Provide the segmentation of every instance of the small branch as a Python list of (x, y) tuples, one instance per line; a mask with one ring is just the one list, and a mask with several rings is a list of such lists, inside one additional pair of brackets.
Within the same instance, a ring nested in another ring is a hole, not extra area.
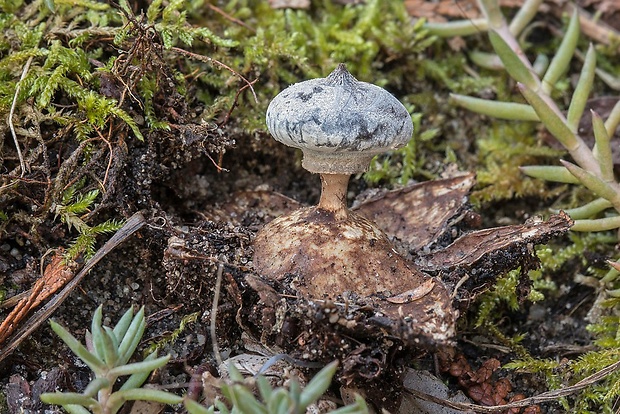
[(170, 51), (171, 50), (197, 60), (201, 61), (205, 63), (214, 64), (218, 66), (227, 70), (242, 80), (249, 87), (256, 102), (258, 102), (257, 96), (252, 86), (254, 82), (251, 82), (239, 73), (227, 65), (215, 59), (205, 56), (190, 52), (180, 48), (176, 47), (171, 47)]
[(236, 93), (232, 104), (224, 119), (218, 126), (222, 126), (226, 124), (230, 118), (231, 115), (234, 110), (238, 105), (238, 99), (242, 92), (249, 87), (252, 88), (252, 87), (258, 80), (258, 78), (247, 84), (238, 89)]
[(217, 312), (221, 288), (221, 284), (224, 266), (223, 263), (219, 263), (217, 271), (215, 291), (212, 303), (211, 319), (210, 324), (210, 333), (212, 344), (213, 351), (216, 361), (218, 365), (218, 371), (223, 362), (219, 349), (216, 332)]
[(30, 56), (24, 66), (20, 79), (16, 85), (14, 96), (10, 110), (8, 120), (9, 127), (13, 138), (16, 149), (20, 163), (21, 170), (20, 179), (24, 176), (26, 167), (17, 137), (14, 126), (13, 121), (13, 117), (17, 103), (19, 93), (21, 88), (21, 84), (27, 75), (28, 71), (33, 59), (33, 56)]
[(221, 9), (216, 6), (211, 4), (207, 4), (208, 7), (212, 10), (221, 15), (232, 22), (244, 27), (249, 30), (253, 33), (256, 33), (256, 29), (255, 29), (248, 25), (244, 22), (232, 16), (225, 12)]

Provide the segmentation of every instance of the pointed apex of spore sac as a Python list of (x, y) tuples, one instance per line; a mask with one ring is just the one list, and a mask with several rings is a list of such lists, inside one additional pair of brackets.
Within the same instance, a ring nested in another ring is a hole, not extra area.
[(345, 63), (340, 63), (334, 70), (327, 78), (327, 82), (329, 85), (336, 86), (353, 87), (358, 81), (347, 69)]

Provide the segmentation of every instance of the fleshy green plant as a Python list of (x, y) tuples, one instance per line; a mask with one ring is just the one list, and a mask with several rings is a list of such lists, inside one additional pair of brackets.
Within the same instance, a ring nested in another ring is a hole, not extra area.
[[(570, 185), (578, 185), (590, 192), (594, 200), (579, 207), (567, 211), (576, 222), (572, 230), (586, 233), (571, 233), (572, 245), (550, 255), (546, 248), (539, 251), (543, 266), (542, 272), (556, 269), (572, 257), (582, 256), (584, 251), (599, 248), (610, 240), (609, 233), (591, 233), (615, 229), (617, 235), (620, 228), (620, 184), (614, 175), (610, 140), (620, 122), (620, 102), (616, 103), (606, 121), (592, 111), (593, 146), (589, 147), (579, 134), (578, 127), (593, 86), (596, 72), (596, 51), (591, 45), (584, 58), (580, 75), (565, 115), (553, 94), (559, 89), (577, 47), (580, 31), (578, 14), (574, 13), (569, 22), (564, 36), (554, 56), (548, 64), (540, 64), (542, 60), (530, 62), (517, 39), (536, 14), (542, 0), (527, 0), (511, 22), (506, 23), (496, 0), (478, 0), (485, 18), (471, 21), (426, 26), (432, 34), (445, 36), (464, 35), (486, 30), (496, 54), (476, 54), (471, 60), (487, 68), (504, 69), (515, 82), (525, 102), (499, 102), (460, 95), (452, 95), (453, 102), (469, 110), (503, 120), (541, 122), (572, 157), (573, 162), (561, 160), (554, 166), (527, 166), (520, 168), (527, 176)], [(504, 367), (538, 373), (545, 378), (550, 388), (556, 389), (565, 385), (567, 377), (578, 381), (617, 362), (620, 357), (617, 350), (620, 336), (620, 321), (617, 315), (619, 289), (612, 284), (618, 277), (620, 265), (611, 262), (613, 269), (605, 275), (600, 269), (588, 268), (587, 273), (598, 276), (601, 283), (594, 282), (599, 289), (599, 295), (593, 309), (601, 312), (587, 328), (596, 336), (595, 342), (600, 349), (586, 353), (577, 360), (563, 364), (530, 356), (524, 348), (518, 346), (519, 337), (509, 340), (520, 358)], [(620, 375), (616, 373), (585, 389), (577, 396), (560, 400), (560, 404), (569, 412), (612, 412), (620, 391)], [(512, 307), (516, 306), (512, 287), (514, 276), (509, 274), (495, 288), (481, 299), (477, 323), (496, 329), (497, 337), (502, 335), (489, 320), (492, 312), (501, 301)], [(600, 287), (612, 287), (607, 292)], [(614, 308), (615, 312), (605, 311)]]
[[(61, 406), (68, 412), (74, 414), (113, 414), (119, 411), (125, 402), (139, 400), (173, 405), (183, 403), (190, 414), (211, 414), (217, 412), (223, 414), (302, 414), (328, 390), (338, 365), (337, 361), (327, 365), (313, 377), (303, 389), (297, 381), (292, 380), (288, 388), (280, 387), (274, 389), (263, 376), (244, 378), (234, 365), (229, 367), (230, 379), (218, 381), (224, 400), (217, 399), (208, 408), (195, 401), (168, 392), (150, 388), (140, 388), (153, 371), (164, 366), (169, 361), (170, 355), (157, 358), (157, 351), (151, 352), (142, 362), (128, 363), (143, 335), (146, 325), (143, 307), (134, 315), (133, 308), (127, 310), (113, 329), (102, 325), (102, 309), (100, 305), (94, 313), (90, 331), (86, 335), (86, 346), (79, 342), (71, 333), (54, 321), (50, 322), (53, 330), (93, 372), (94, 377), (82, 393), (61, 392), (45, 393), (40, 396), (42, 402)], [(337, 414), (368, 414), (368, 408), (362, 397), (356, 396), (355, 402), (331, 412)], [(119, 377), (130, 376), (120, 387), (114, 387)], [(258, 388), (259, 398), (251, 391)]]
[[(319, 371), (307, 385), (302, 388), (297, 381), (291, 381), (289, 388), (279, 387), (275, 389), (271, 386), (267, 379), (261, 376), (245, 378), (232, 364), (229, 369), (231, 382), (226, 382), (221, 385), (221, 391), (227, 401), (233, 406), (230, 410), (222, 401), (216, 400), (213, 406), (206, 408), (193, 401), (186, 401), (185, 406), (191, 414), (211, 414), (217, 412), (225, 414), (302, 414), (324, 394), (329, 386), (337, 368), (337, 361), (329, 364)], [(330, 412), (334, 414), (363, 414), (369, 412), (366, 402), (357, 394), (354, 403)], [(256, 397), (251, 390), (255, 385), (258, 389), (260, 398)]]
[[(607, 120), (603, 121), (596, 113), (592, 111), (592, 125), (596, 143), (590, 149), (577, 131), (593, 84), (596, 66), (596, 53), (592, 46), (588, 49), (577, 85), (574, 92), (566, 116), (552, 96), (553, 89), (566, 71), (575, 52), (580, 31), (578, 13), (574, 13), (558, 50), (541, 77), (520, 46), (516, 38), (536, 14), (540, 0), (530, 0), (526, 2), (509, 25), (501, 14), (497, 0), (479, 0), (480, 7), (486, 17), (482, 20), (463, 24), (463, 28), (474, 24), (478, 29), (487, 29), (491, 43), (499, 59), (496, 64), (504, 68), (512, 78), (518, 82), (517, 86), (527, 103), (499, 102), (460, 95), (452, 95), (453, 102), (473, 111), (500, 119), (526, 121), (540, 121), (572, 157), (575, 163), (561, 160), (559, 166), (523, 166), (522, 171), (529, 176), (556, 182), (583, 185), (597, 197), (594, 201), (568, 212), (575, 221), (573, 231), (602, 231), (620, 228), (620, 185), (614, 177), (611, 146), (611, 137), (620, 122), (620, 102), (616, 104)], [(434, 33), (444, 34), (449, 26), (443, 25), (428, 28)], [(610, 209), (616, 210), (605, 217), (598, 217), (600, 213)], [(492, 55), (487, 55), (486, 61), (494, 60)]]
[[(43, 402), (62, 406), (67, 412), (81, 414), (92, 412), (96, 414), (100, 413), (111, 414), (117, 413), (126, 401), (135, 400), (154, 401), (169, 404), (178, 404), (183, 401), (182, 397), (161, 390), (141, 388), (151, 372), (165, 365), (171, 356), (157, 357), (155, 352), (150, 354), (142, 362), (128, 363), (141, 339), (146, 326), (143, 307), (134, 315), (133, 309), (127, 310), (113, 329), (102, 325), (102, 306), (95, 311), (91, 326), (91, 332), (86, 334), (86, 346), (81, 343), (63, 327), (54, 321), (50, 322), (53, 330), (86, 365), (93, 371), (94, 377), (82, 393), (59, 392), (42, 394), (40, 398)], [(118, 389), (113, 389), (117, 379), (124, 376), (130, 376)]]

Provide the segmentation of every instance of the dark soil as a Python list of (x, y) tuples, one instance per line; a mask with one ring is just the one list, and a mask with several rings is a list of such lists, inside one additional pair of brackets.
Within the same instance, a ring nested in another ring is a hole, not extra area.
[[(305, 206), (317, 203), (320, 191), (320, 179), (301, 168), (301, 154), (274, 142), (266, 132), (246, 133), (235, 124), (234, 117), (244, 117), (243, 108), (234, 109), (232, 122), (205, 127), (191, 117), (201, 108), (193, 108), (172, 90), (161, 103), (161, 114), (174, 107), (178, 110), (172, 131), (149, 132), (144, 141), (119, 138), (111, 154), (102, 146), (75, 176), (102, 176), (109, 166), (110, 183), (102, 200), (87, 218), (97, 223), (112, 218), (127, 218), (140, 211), (147, 224), (135, 235), (105, 255), (51, 317), (82, 341), (96, 307), (103, 304), (104, 325), (113, 325), (130, 305), (145, 306), (148, 326), (139, 350), (161, 343), (161, 354), (170, 353), (172, 360), (148, 381), (181, 393), (196, 387), (194, 373), (219, 373), (210, 332), (216, 276), (222, 268), (223, 280), (216, 318), (217, 345), (224, 358), (248, 351), (246, 308), (240, 311), (246, 301), (257, 300), (243, 277), (252, 273), (253, 239), (260, 228), (286, 208), (287, 199), (277, 197), (281, 204), (247, 204), (240, 193), (257, 190), (284, 195)], [(61, 128), (50, 126), (41, 133), (50, 142), (46, 155), (48, 177), (41, 173), (0, 198), (3, 212), (32, 211), (32, 216), (19, 215), (6, 226), (0, 240), (0, 285), (7, 289), (7, 298), (29, 289), (39, 276), (40, 261), (49, 247), (63, 245), (76, 236), (61, 222), (38, 212), (47, 196), (46, 178), (59, 172), (55, 163), (66, 159), (78, 148), (73, 139), (50, 139)], [(507, 337), (524, 332), (528, 334), (521, 344), (536, 357), (563, 358), (588, 351), (592, 340), (585, 327), (596, 293), (572, 280), (579, 263), (569, 263), (552, 276), (559, 289), (540, 304), (523, 303), (519, 310), (500, 309), (507, 316), (497, 327)], [(54, 390), (82, 391), (90, 380), (90, 371), (44, 323), (0, 364), (0, 388), (6, 397), (6, 405), (0, 396), (0, 411), (6, 407), (8, 412), (53, 413), (38, 400), (39, 393)], [(474, 372), (492, 357), (505, 364), (519, 355), (492, 333), (472, 328), (476, 304), (464, 303), (455, 344), (448, 358), (432, 348), (391, 354), (392, 369), (382, 380), (382, 385), (398, 383), (398, 376), (406, 366), (426, 369), (441, 376), (455, 391), (465, 385), (441, 366), (463, 355)], [(545, 204), (530, 199), (487, 205), (480, 213), (484, 227), (521, 223)], [(498, 370), (488, 382), (504, 377), (512, 383), (512, 394), (536, 395), (548, 390), (543, 377)], [(361, 177), (353, 177), (349, 187), (349, 204), (368, 187)], [(8, 129), (4, 128), (3, 153), (14, 153)], [(371, 395), (385, 390), (370, 382), (368, 399), (376, 401), (386, 397)], [(463, 144), (463, 150), (473, 160), (474, 138)], [(556, 403), (541, 406), (543, 412), (562, 413)], [(471, 299), (490, 287), (488, 283), (472, 288)], [(196, 319), (178, 332), (183, 319), (194, 313)], [(14, 156), (3, 167), (12, 172), (18, 164)], [(427, 169), (441, 172), (443, 166), (432, 165)], [(99, 236), (97, 247), (101, 246), (107, 237)], [(9, 309), (0, 309), (0, 317), (8, 314)], [(315, 372), (309, 366), (302, 367), (309, 373)], [(601, 260), (593, 256), (590, 264)], [(12, 343), (11, 336), (2, 346)], [(466, 122), (474, 122), (470, 113)], [(337, 386), (330, 391), (337, 396)], [(128, 132), (119, 128), (120, 136)]]
[[(189, 324), (176, 341), (163, 347), (162, 352), (172, 354), (171, 362), (150, 381), (183, 390), (190, 381), (193, 372), (206, 370), (217, 373), (209, 329), (216, 274), (220, 264), (224, 264), (225, 276), (217, 314), (218, 345), (224, 356), (245, 352), (242, 339), (243, 323), (237, 317), (239, 305), (234, 286), (252, 266), (252, 240), (256, 231), (278, 210), (272, 206), (251, 205), (245, 210), (232, 211), (226, 206), (237, 202), (237, 192), (247, 190), (274, 190), (305, 204), (315, 203), (319, 193), (319, 179), (300, 168), (296, 152), (273, 144), (267, 136), (253, 137), (235, 135), (223, 129), (237, 144), (225, 154), (222, 166), (229, 171), (219, 172), (210, 159), (166, 133), (149, 137), (149, 142), (160, 143), (152, 146), (134, 142), (130, 146), (126, 164), (120, 169), (111, 205), (121, 210), (126, 217), (137, 210), (143, 212), (147, 224), (140, 232), (108, 254), (90, 273), (54, 314), (53, 318), (67, 328), (78, 338), (83, 338), (95, 308), (100, 304), (104, 305), (105, 324), (112, 325), (130, 305), (145, 305), (148, 317), (148, 326), (141, 348), (165, 339), (178, 328), (184, 316), (197, 312), (196, 322)], [(89, 372), (44, 324), (0, 365), (0, 375), (6, 387), (10, 411), (14, 412), (16, 401), (36, 413), (43, 409), (35, 398), (43, 384), (69, 390), (80, 390), (88, 383)], [(552, 345), (575, 344), (575, 332), (584, 332), (583, 317), (566, 317), (565, 307), (585, 307), (583, 291), (581, 295), (564, 295), (558, 307), (542, 309), (537, 305), (513, 314), (508, 334), (531, 330), (527, 345), (543, 354)], [(464, 354), (473, 365), (493, 356), (505, 363), (511, 355), (493, 350), (502, 344), (479, 347), (479, 343), (493, 343), (495, 339), (476, 336), (465, 328), (460, 334), (456, 351)], [(22, 256), (18, 262), (14, 253), (3, 259), (10, 263), (8, 276), (17, 279), (19, 265), (32, 264), (37, 254), (31, 243), (13, 244), (6, 242)], [(532, 378), (510, 376), (519, 392), (529, 395), (542, 391), (545, 383)], [(433, 370), (433, 352), (418, 355), (416, 365)], [(54, 232), (58, 224), (43, 224), (39, 231)], [(21, 283), (25, 287), (35, 276), (32, 270)], [(102, 218), (113, 212), (108, 209), (101, 209), (98, 213)], [(354, 179), (351, 188), (364, 187)], [(396, 363), (401, 366), (405, 361), (399, 358)]]

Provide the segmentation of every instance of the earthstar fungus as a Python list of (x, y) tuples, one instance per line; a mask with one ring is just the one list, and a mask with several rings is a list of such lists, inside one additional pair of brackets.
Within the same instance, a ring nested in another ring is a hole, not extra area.
[(317, 206), (303, 208), (275, 219), (259, 231), (254, 242), (254, 266), (259, 275), (267, 280), (284, 284), (305, 299), (335, 301), (362, 299), (372, 304), (375, 315), (382, 320), (382, 329), (410, 344), (444, 344), (453, 336), (456, 313), (452, 308), (450, 298), (442, 282), (423, 273), (397, 253), (387, 236), (371, 221), (347, 209), (346, 194), (349, 175), (367, 170), (371, 158), (377, 154), (404, 146), (412, 138), (413, 126), (409, 113), (395, 97), (380, 87), (356, 80), (341, 63), (327, 78), (313, 79), (295, 84), (284, 90), (272, 100), (267, 111), (267, 125), (274, 138), (288, 146), (299, 148), (303, 151), (302, 166), (309, 171), (321, 174), (322, 194)]

